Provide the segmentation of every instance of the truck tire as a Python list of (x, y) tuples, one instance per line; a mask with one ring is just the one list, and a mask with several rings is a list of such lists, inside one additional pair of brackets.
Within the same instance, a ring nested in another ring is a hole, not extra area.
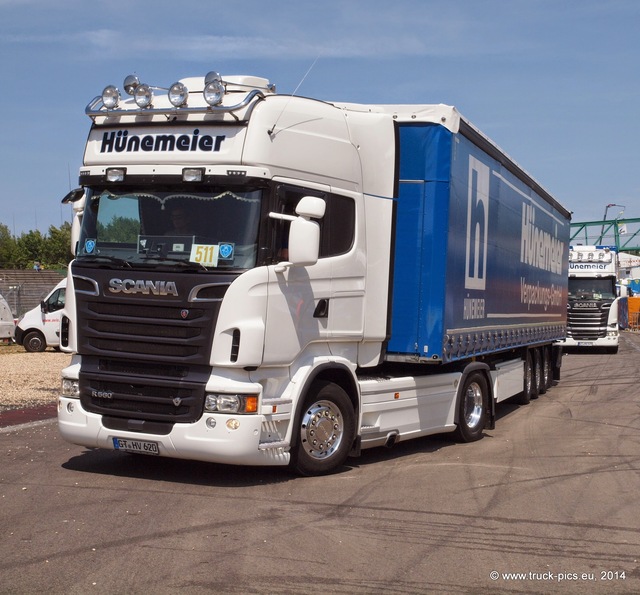
[(32, 330), (27, 332), (23, 339), (22, 343), (24, 347), (27, 352), (43, 352), (46, 348), (46, 341), (43, 334), (36, 330)]
[(543, 382), (542, 380), (543, 393), (550, 389), (552, 385), (553, 381), (553, 375), (551, 359), (551, 347), (547, 346), (543, 346), (541, 349), (542, 357), (542, 374)]
[(313, 384), (296, 418), (292, 448), (291, 466), (298, 474), (307, 476), (328, 474), (344, 463), (351, 449), (355, 436), (355, 415), (353, 406), (346, 392), (335, 383), (323, 381)]
[(460, 395), (458, 406), (458, 415), (457, 428), (454, 434), (457, 441), (462, 442), (470, 442), (478, 440), (482, 437), (486, 422), (488, 405), (489, 393), (487, 381), (485, 375), (480, 372), (476, 371), (469, 374), (466, 378), (462, 389)]
[(529, 404), (532, 398), (537, 398), (537, 393), (536, 391), (537, 383), (535, 379), (535, 372), (532, 353), (533, 350), (527, 350), (524, 361), (523, 376), (523, 391), (512, 398), (511, 401), (520, 405), (525, 405)]
[(540, 353), (540, 348), (537, 347), (531, 350), (531, 356), (533, 364), (532, 370), (533, 378), (533, 390), (531, 394), (531, 399), (536, 399), (544, 392), (542, 389), (542, 357)]

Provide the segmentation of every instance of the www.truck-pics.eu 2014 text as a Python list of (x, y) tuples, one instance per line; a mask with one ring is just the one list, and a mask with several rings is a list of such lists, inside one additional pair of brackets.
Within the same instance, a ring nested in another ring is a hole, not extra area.
[(250, 76), (221, 76), (213, 72), (204, 77), (185, 79), (163, 91), (127, 76), (123, 94), (111, 85), (85, 109), (92, 122), (79, 178), (82, 187), (65, 197), (74, 209), (75, 258), (69, 266), (67, 299), (61, 323), (61, 347), (75, 354), (64, 372), (58, 418), (63, 438), (81, 445), (232, 464), (289, 465), (300, 474), (330, 473), (362, 449), (447, 431), (463, 442), (476, 440), (494, 424), (496, 403), (509, 398), (525, 403), (559, 379), (560, 351), (555, 342), (565, 337), (570, 213), (519, 166), (450, 105), (354, 105), (278, 94), (268, 80)]

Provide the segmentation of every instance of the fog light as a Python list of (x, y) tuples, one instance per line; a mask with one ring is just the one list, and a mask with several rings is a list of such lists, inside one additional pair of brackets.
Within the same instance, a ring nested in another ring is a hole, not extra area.
[(227, 420), (226, 425), (229, 430), (237, 430), (240, 426), (240, 422), (236, 419), (232, 418), (232, 419)]
[(74, 412), (75, 407), (73, 402), (68, 402), (66, 408), (68, 413), (71, 414)]
[(216, 422), (215, 418), (211, 417), (210, 417), (206, 419), (206, 426), (210, 429), (214, 429), (216, 426)]

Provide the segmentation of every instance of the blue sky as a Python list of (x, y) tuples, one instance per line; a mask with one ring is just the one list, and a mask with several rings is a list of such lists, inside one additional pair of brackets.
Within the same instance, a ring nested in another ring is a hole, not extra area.
[[(165, 87), (185, 76), (203, 75), (212, 69), (224, 74), (251, 74), (266, 77), (282, 92), (311, 96), (319, 99), (368, 103), (450, 103), (506, 151), (573, 213), (573, 222), (601, 220), (607, 204), (625, 205), (624, 217), (640, 217), (640, 75), (640, 3), (636, 0), (325, 0), (244, 0), (238, 3), (215, 0), (107, 0), (0, 0), (0, 220), (15, 234), (60, 224), (71, 216), (68, 208), (59, 203), (70, 187), (76, 187), (83, 149), (90, 123), (84, 108), (109, 83), (120, 87), (125, 76), (135, 71), (144, 82)], [(623, 208), (612, 207), (607, 216), (614, 219)]]

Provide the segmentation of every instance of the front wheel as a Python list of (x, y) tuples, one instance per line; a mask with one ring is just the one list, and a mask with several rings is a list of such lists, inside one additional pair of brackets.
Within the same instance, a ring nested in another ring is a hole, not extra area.
[(486, 422), (489, 394), (486, 378), (481, 372), (473, 372), (467, 376), (461, 392), (458, 408), (458, 419), (457, 428), (455, 432), (456, 439), (461, 442), (470, 442), (475, 441), (481, 438)]
[(346, 392), (339, 386), (330, 382), (318, 382), (311, 389), (296, 419), (291, 465), (294, 470), (302, 475), (323, 475), (331, 472), (344, 463), (351, 449), (355, 435), (355, 415), (353, 406)]
[(31, 352), (43, 352), (46, 348), (46, 341), (43, 335), (38, 331), (33, 330), (28, 332), (24, 337), (22, 342), (24, 347), (26, 351)]

